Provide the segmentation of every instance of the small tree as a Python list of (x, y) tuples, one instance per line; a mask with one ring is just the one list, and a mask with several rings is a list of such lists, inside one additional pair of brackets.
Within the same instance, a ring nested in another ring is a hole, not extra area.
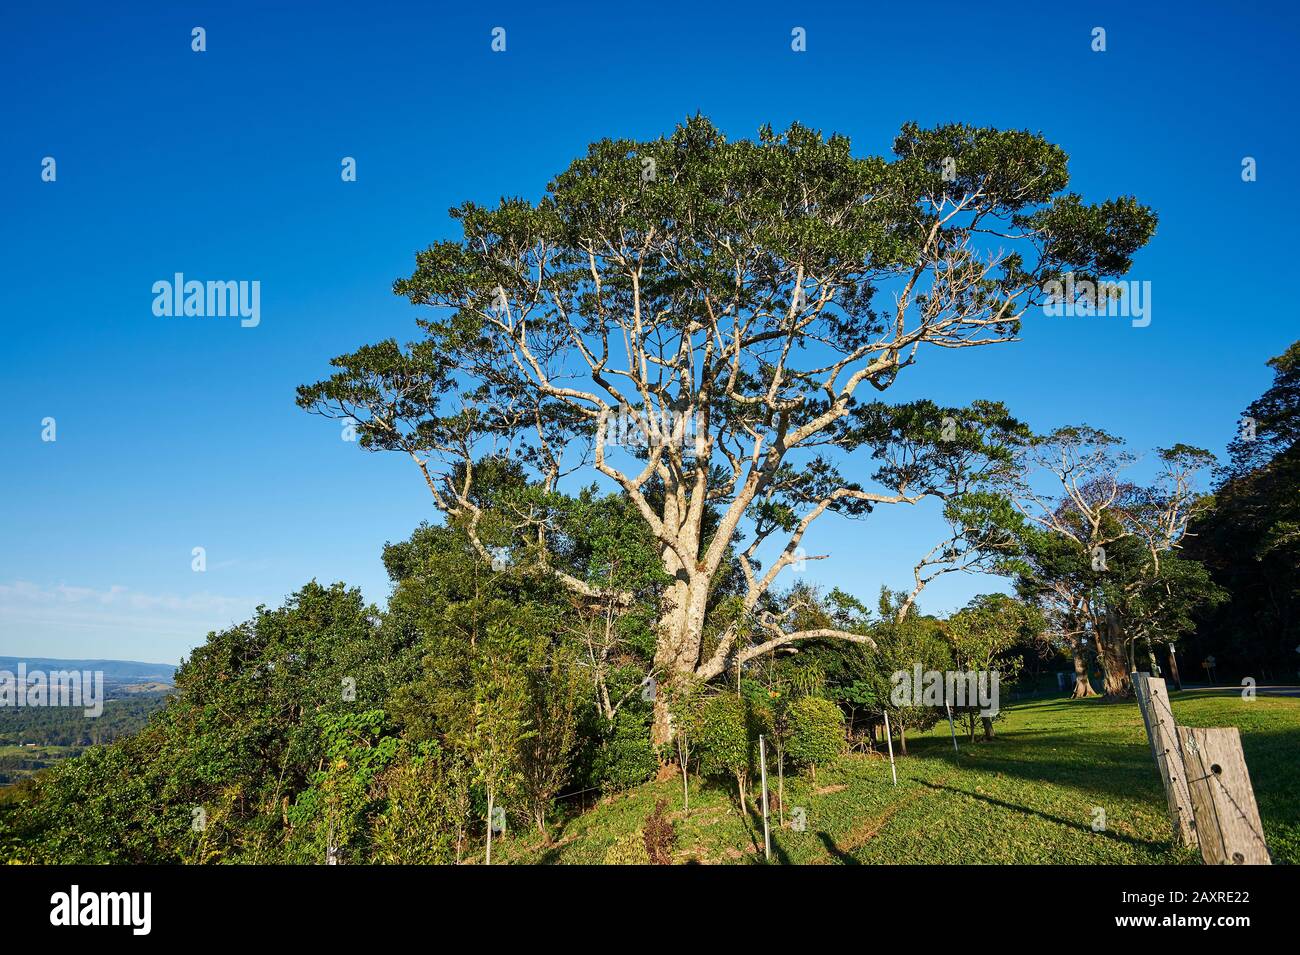
[(456, 819), (457, 809), (453, 780), (437, 743), (424, 743), (414, 752), (407, 752), (378, 779), (378, 789), (387, 806), (375, 820), (371, 832), (371, 861), (389, 864), (444, 864), (455, 860), (459, 833), (464, 824)]
[(570, 776), (569, 757), (577, 740), (578, 673), (570, 657), (556, 651), (553, 661), (537, 660), (529, 669), (526, 679), (528, 684), (526, 709), (531, 729), (520, 741), (520, 783), (523, 796), (539, 833), (549, 842), (545, 819), (555, 797)]
[(697, 732), (701, 771), (706, 775), (729, 774), (735, 779), (741, 807), (746, 805), (747, 780), (750, 766), (750, 744), (748, 720), (748, 708), (742, 698), (725, 692), (707, 699), (700, 708)]
[(487, 799), (486, 864), (491, 864), (493, 833), (497, 806), (501, 798), (514, 790), (519, 782), (519, 750), (522, 743), (534, 735), (525, 717), (528, 700), (526, 683), (519, 674), (505, 667), (487, 667), (480, 675), (468, 730), (460, 741), (470, 756), (476, 780), (484, 789)]
[(909, 680), (918, 664), (922, 671), (944, 671), (951, 665), (951, 652), (938, 620), (913, 612), (899, 619), (897, 611), (905, 595), (882, 589), (879, 608), (881, 620), (871, 629), (877, 647), (862, 653), (855, 678), (868, 684), (869, 688), (859, 688), (864, 698), (870, 693), (876, 699), (880, 714), (888, 711), (893, 731), (898, 735), (900, 754), (907, 755), (907, 729), (924, 730), (935, 725), (942, 716), (942, 710), (924, 704), (916, 692), (900, 702), (895, 699), (893, 678), (895, 674), (905, 674)]
[(324, 751), (323, 766), (311, 777), (311, 785), (300, 793), (287, 811), (287, 816), (295, 831), (295, 840), (303, 853), (303, 861), (334, 862), (342, 856), (361, 852), (368, 827), (367, 816), (371, 808), (371, 790), (376, 780), (394, 759), (401, 745), (397, 737), (386, 734), (387, 722), (384, 711), (376, 709), (353, 713), (318, 713), (316, 719)]
[[(1017, 646), (1033, 641), (1041, 632), (1044, 625), (1041, 613), (1036, 609), (1004, 594), (978, 596), (948, 621), (947, 634), (953, 648), (956, 665), (961, 668), (982, 673), (998, 672), (999, 684), (1013, 682), (1024, 661), (1013, 652)], [(975, 718), (981, 720), (986, 741), (994, 738), (993, 721), (995, 717), (983, 713), (977, 701), (967, 701), (967, 705), (959, 708), (969, 718), (971, 740), (975, 738)]]
[(683, 793), (683, 812), (689, 811), (689, 769), (700, 726), (700, 713), (701, 701), (695, 681), (681, 680), (674, 687), (670, 708), (673, 726), (673, 746), (682, 777)]
[(788, 754), (793, 764), (800, 767), (809, 767), (815, 780), (816, 764), (829, 762), (844, 751), (844, 715), (837, 704), (823, 698), (808, 696), (795, 700), (788, 708), (789, 735)]

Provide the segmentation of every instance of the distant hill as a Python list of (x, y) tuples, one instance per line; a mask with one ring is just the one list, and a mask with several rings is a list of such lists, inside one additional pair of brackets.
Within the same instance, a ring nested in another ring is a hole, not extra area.
[(88, 718), (78, 707), (0, 707), (0, 788), (20, 782), (64, 759), (77, 755), (92, 745), (105, 744), (137, 732), (145, 725), (152, 714), (164, 706), (168, 695), (174, 693), (175, 665), (133, 661), (0, 656), (0, 669), (16, 674), (19, 663), (25, 663), (28, 671), (103, 671), (105, 701), (102, 715)]
[(114, 660), (70, 659), (0, 656), (0, 669), (16, 673), (19, 663), (25, 663), (28, 670), (74, 670), (103, 671), (106, 684), (121, 684), (158, 683), (172, 685), (177, 667), (169, 664)]
[(124, 684), (119, 687), (120, 692), (124, 694), (163, 694), (173, 690), (175, 688), (170, 684), (154, 681), (135, 684)]

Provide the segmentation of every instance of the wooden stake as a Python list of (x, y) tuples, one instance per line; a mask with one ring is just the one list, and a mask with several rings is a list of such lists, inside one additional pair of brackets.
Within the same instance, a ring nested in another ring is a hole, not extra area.
[(1237, 728), (1203, 728), (1179, 727), (1178, 732), (1189, 771), (1189, 790), (1203, 861), (1207, 864), (1271, 864)]
[(784, 790), (783, 767), (783, 751), (779, 746), (778, 751), (778, 815), (780, 827), (784, 828)]
[(771, 854), (771, 844), (768, 811), (768, 789), (766, 772), (765, 749), (765, 737), (761, 734), (759, 738), (760, 746), (760, 761), (762, 792), (762, 806), (766, 860), (770, 862)]
[(892, 745), (892, 735), (890, 729), (888, 716), (887, 712), (884, 712), (885, 726), (885, 732), (888, 748), (891, 769), (891, 773), (893, 780), (893, 785), (897, 787), (897, 778)]
[(1145, 673), (1134, 672), (1129, 675), (1134, 691), (1135, 698), (1139, 706), (1145, 729), (1147, 733), (1153, 758), (1158, 764), (1159, 758), (1156, 748), (1154, 735), (1151, 727), (1149, 702), (1147, 698), (1147, 690), (1146, 681), (1150, 675)]

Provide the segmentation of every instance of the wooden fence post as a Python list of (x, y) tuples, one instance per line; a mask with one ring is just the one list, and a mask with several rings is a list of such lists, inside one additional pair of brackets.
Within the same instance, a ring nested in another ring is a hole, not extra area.
[(1203, 861), (1207, 864), (1271, 864), (1237, 728), (1206, 728), (1178, 727), (1178, 734), (1189, 773), (1190, 794)]
[(770, 862), (771, 854), (771, 841), (769, 823), (768, 788), (767, 781), (765, 751), (765, 737), (760, 734), (759, 739), (762, 798), (762, 805), (764, 836), (765, 860)]
[(893, 781), (893, 786), (897, 787), (897, 780), (892, 743), (892, 737), (887, 710), (884, 714), (885, 735), (887, 743)]
[(1139, 706), (1153, 757), (1158, 762), (1158, 757), (1155, 742), (1155, 738), (1151, 728), (1149, 705), (1146, 695), (1147, 689), (1145, 682), (1148, 674), (1136, 672), (1129, 674), (1134, 691), (1135, 698)]
[(1164, 680), (1141, 673), (1136, 673), (1134, 683), (1135, 694), (1139, 703), (1153, 753), (1166, 794), (1174, 835), (1184, 846), (1196, 846), (1198, 841), (1195, 817), (1176, 725), (1169, 703)]

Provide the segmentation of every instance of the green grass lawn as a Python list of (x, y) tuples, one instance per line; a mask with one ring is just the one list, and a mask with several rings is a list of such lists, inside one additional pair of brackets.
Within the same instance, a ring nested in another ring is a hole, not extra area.
[[(1164, 797), (1137, 705), (1053, 699), (1016, 703), (997, 724), (998, 740), (971, 744), (959, 737), (960, 755), (954, 755), (946, 721), (910, 744), (911, 755), (897, 758), (898, 786), (892, 787), (888, 760), (878, 755), (850, 755), (808, 777), (786, 777), (787, 827), (779, 828), (773, 808), (773, 859), (792, 864), (983, 863), (1090, 863), (1157, 864), (1199, 863), (1199, 855), (1173, 846)], [(601, 864), (619, 838), (632, 843), (658, 798), (666, 798), (677, 833), (677, 861), (715, 864), (762, 861), (762, 818), (739, 810), (733, 788), (717, 782), (692, 779), (689, 813), (683, 813), (681, 780), (653, 783), (607, 800), (558, 828), (549, 847), (534, 833), (507, 838), (494, 850), (494, 862)], [(1174, 695), (1175, 718), (1187, 726), (1238, 726), (1274, 863), (1300, 862), (1300, 699), (1217, 696), (1192, 691)], [(787, 824), (795, 806), (804, 810), (807, 830), (796, 833)], [(1098, 808), (1105, 811), (1105, 831), (1093, 831)]]

